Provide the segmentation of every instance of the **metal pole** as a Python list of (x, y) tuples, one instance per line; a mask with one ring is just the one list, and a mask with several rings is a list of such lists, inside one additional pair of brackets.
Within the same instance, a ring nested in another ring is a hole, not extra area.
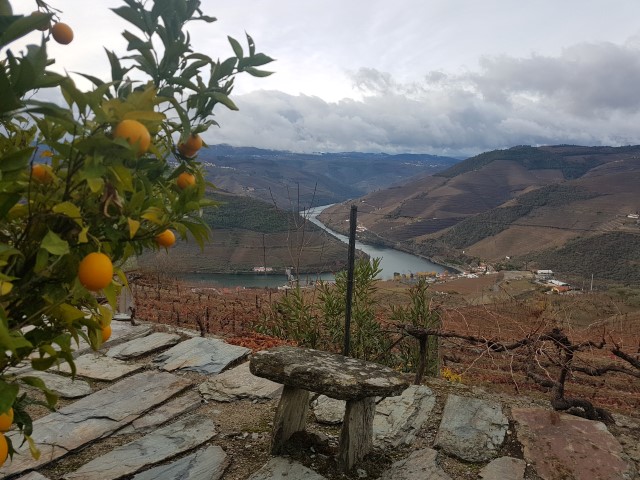
[(345, 326), (344, 345), (343, 356), (349, 356), (350, 350), (350, 330), (352, 303), (354, 280), (355, 256), (356, 225), (357, 223), (357, 206), (352, 204), (350, 214), (350, 228), (348, 254), (347, 290), (346, 293)]

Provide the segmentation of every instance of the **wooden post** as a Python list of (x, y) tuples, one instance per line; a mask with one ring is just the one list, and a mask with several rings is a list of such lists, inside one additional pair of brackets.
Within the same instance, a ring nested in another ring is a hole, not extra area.
[(338, 457), (338, 464), (340, 469), (345, 472), (350, 470), (355, 464), (371, 451), (373, 442), (373, 422), (376, 410), (375, 397), (368, 397), (357, 400), (348, 400), (346, 404), (346, 410), (340, 437)]
[(357, 206), (352, 204), (350, 214), (350, 229), (348, 253), (348, 264), (347, 281), (346, 298), (345, 321), (345, 329), (343, 355), (345, 356), (349, 356), (350, 350), (350, 328), (353, 292), (355, 259), (355, 244), (356, 236), (357, 214)]
[(285, 385), (277, 409), (274, 422), (271, 445), (271, 454), (275, 455), (279, 453), (282, 447), (294, 432), (305, 430), (309, 401), (309, 391)]

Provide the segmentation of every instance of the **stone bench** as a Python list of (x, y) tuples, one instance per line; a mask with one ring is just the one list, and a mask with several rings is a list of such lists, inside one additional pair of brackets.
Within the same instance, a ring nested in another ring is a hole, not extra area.
[(350, 470), (354, 464), (365, 456), (372, 449), (373, 423), (376, 408), (375, 397), (399, 396), (409, 385), (408, 380), (390, 368), (336, 354), (310, 349), (291, 347), (280, 347), (255, 353), (250, 360), (250, 370), (252, 374), (285, 385), (276, 413), (272, 432), (271, 453), (278, 454), (284, 444), (294, 432), (304, 431), (308, 412), (310, 391), (322, 394), (332, 398), (346, 401), (346, 409), (340, 437), (338, 460), (339, 467), (344, 471)]

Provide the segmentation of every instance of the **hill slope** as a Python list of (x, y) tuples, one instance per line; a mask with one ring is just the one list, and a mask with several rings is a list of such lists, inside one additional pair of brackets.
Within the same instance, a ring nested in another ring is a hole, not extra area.
[[(560, 249), (568, 242), (579, 237), (587, 244), (593, 242), (588, 251), (605, 241), (608, 246), (607, 257), (626, 256), (620, 249), (624, 242), (612, 242), (599, 236), (619, 232), (629, 235), (640, 234), (640, 229), (636, 221), (626, 216), (640, 210), (638, 190), (640, 183), (640, 147), (587, 147), (557, 146), (553, 147), (520, 147), (481, 154), (425, 179), (373, 193), (359, 199), (358, 223), (368, 229), (365, 234), (368, 238), (399, 246), (433, 257), (445, 258), (451, 261), (479, 258), (495, 262), (511, 257), (511, 261), (535, 261), (539, 266), (572, 272), (581, 271), (579, 259)], [(320, 218), (333, 227), (343, 229), (348, 205), (339, 205), (328, 210)], [(612, 276), (605, 272), (612, 262), (604, 262), (600, 271), (607, 278), (625, 281), (634, 277), (621, 267), (614, 268), (620, 273)], [(574, 258), (571, 262), (559, 262), (557, 255)]]
[(422, 154), (402, 154), (398, 155), (355, 153), (338, 153), (306, 154), (251, 148), (237, 148), (224, 145), (216, 145), (202, 150), (199, 158), (206, 166), (209, 180), (220, 188), (233, 193), (246, 195), (269, 202), (275, 202), (280, 208), (299, 210), (304, 207), (324, 205), (363, 195), (374, 190), (388, 187), (417, 175), (428, 175), (448, 168), (460, 160), (453, 158)]
[(286, 267), (298, 268), (300, 272), (308, 273), (337, 271), (346, 265), (347, 255), (347, 246), (310, 222), (296, 214), (278, 209), (271, 204), (247, 197), (218, 192), (211, 195), (220, 205), (205, 210), (204, 217), (212, 229), (211, 239), (202, 251), (194, 241), (176, 243), (167, 254), (164, 250), (148, 253), (138, 259), (139, 266), (143, 269), (175, 274), (188, 273), (250, 273), (254, 267), (272, 267), (276, 273), (283, 273)]

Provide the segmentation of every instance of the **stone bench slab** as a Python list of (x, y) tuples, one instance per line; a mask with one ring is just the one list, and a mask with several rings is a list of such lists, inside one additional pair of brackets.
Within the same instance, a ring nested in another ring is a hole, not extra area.
[(327, 352), (310, 349), (285, 346), (255, 353), (250, 360), (250, 369), (252, 374), (289, 386), (324, 394), (332, 398), (344, 400), (362, 399), (369, 397), (384, 397), (400, 395), (409, 385), (409, 381), (392, 369), (381, 365)]

